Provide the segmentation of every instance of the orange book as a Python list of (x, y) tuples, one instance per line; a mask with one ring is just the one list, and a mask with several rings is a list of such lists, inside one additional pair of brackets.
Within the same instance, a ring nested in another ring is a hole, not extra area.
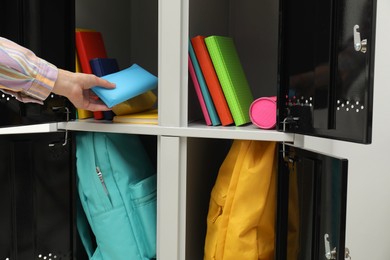
[(225, 97), (223, 91), (216, 73), (211, 59), (209, 54), (204, 40), (206, 38), (203, 36), (196, 36), (191, 39), (191, 42), (200, 66), (208, 88), (222, 125), (230, 125), (234, 123), (232, 116)]
[[(75, 37), (76, 49), (80, 64), (82, 73), (93, 74), (92, 69), (90, 65), (90, 60), (96, 58), (107, 58), (107, 55), (102, 35), (100, 32), (92, 30), (82, 29), (76, 29)], [(94, 111), (93, 114), (95, 119), (103, 119), (104, 115), (102, 111)]]

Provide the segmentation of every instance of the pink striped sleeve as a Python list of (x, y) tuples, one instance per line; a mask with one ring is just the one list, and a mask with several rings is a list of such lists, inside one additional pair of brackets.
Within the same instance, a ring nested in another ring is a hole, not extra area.
[(7, 93), (14, 95), (19, 100), (23, 102), (31, 102), (40, 103), (47, 98), (51, 91), (57, 78), (58, 70), (56, 66), (38, 57), (31, 51), (7, 39), (0, 37), (0, 89)]

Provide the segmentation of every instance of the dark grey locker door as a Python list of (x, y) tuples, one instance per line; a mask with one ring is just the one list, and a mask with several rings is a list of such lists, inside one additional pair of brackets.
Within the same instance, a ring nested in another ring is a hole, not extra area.
[[(286, 146), (285, 155), (286, 160), (280, 159), (280, 169), (278, 181), (278, 212), (276, 254), (278, 260), (312, 260), (345, 259), (345, 235), (347, 183), (347, 160), (332, 157), (292, 147)], [(279, 156), (283, 157), (282, 151)]]
[[(1, 0), (0, 7), (2, 14), (0, 17), (0, 36), (7, 38), (31, 50), (38, 56), (50, 62), (59, 68), (74, 71), (75, 65), (75, 43), (74, 39), (75, 23), (75, 12), (74, 1), (68, 0), (53, 1), (51, 0)], [(71, 111), (70, 117), (75, 119), (75, 112), (70, 103), (66, 98), (55, 95), (50, 95), (42, 105), (31, 103), (26, 104), (19, 102), (10, 95), (6, 95), (0, 92), (0, 126), (21, 125), (49, 122), (65, 121), (67, 117), (63, 110), (57, 110), (52, 108), (59, 107), (68, 107)]]
[(288, 118), (286, 126), (287, 131), (310, 135), (326, 137), (362, 143), (371, 143), (373, 87), (376, 0), (310, 0), (294, 1), (282, 0), (280, 6), (281, 15), (280, 20), (280, 44), (278, 77), (279, 75), (279, 116), (278, 120), (279, 128), (283, 129), (283, 121)]
[(44, 134), (14, 135), (0, 136), (0, 203), (1, 207), (0, 216), (0, 259), (74, 259), (75, 247), (75, 237), (74, 182), (73, 166), (74, 162), (71, 142), (64, 146), (64, 133), (46, 133)]
[(1, 0), (0, 5), (3, 14), (0, 18), (0, 36), (7, 38), (32, 50), (34, 53), (61, 68), (72, 70), (75, 66), (75, 47), (74, 42), (75, 18), (74, 1), (66, 0), (55, 1), (47, 0)]

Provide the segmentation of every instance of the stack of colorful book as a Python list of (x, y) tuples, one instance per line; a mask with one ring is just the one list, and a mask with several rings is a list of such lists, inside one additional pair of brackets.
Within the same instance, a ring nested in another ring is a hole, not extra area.
[(189, 72), (193, 82), (200, 104), (207, 125), (221, 125), (225, 126), (232, 125), (240, 126), (251, 122), (249, 114), (249, 109), (254, 99), (244, 71), (238, 55), (234, 41), (231, 37), (221, 36), (197, 36), (190, 39), (189, 46)]
[[(157, 97), (151, 90), (157, 86), (157, 78), (136, 64), (124, 70), (120, 70), (116, 58), (108, 58), (101, 32), (88, 29), (76, 29), (76, 71), (96, 75), (118, 84), (114, 90), (107, 91), (108, 93), (100, 93), (106, 91), (98, 86), (92, 89), (113, 111), (93, 112), (78, 109), (78, 118), (81, 119), (89, 118), (111, 120), (115, 122), (134, 123), (157, 124), (157, 111), (154, 107)], [(105, 95), (110, 97), (115, 95), (116, 100), (122, 99), (114, 104), (108, 104), (104, 97)], [(131, 120), (134, 116), (138, 120)]]
[[(80, 64), (80, 71), (84, 73), (90, 74), (94, 74), (90, 61), (91, 59), (100, 58), (107, 58), (107, 54), (104, 43), (102, 35), (100, 32), (88, 29), (83, 29), (77, 28), (75, 35), (77, 57)], [(101, 111), (93, 111), (93, 117), (98, 120), (102, 119), (106, 119), (108, 120), (112, 119), (112, 115), (111, 110), (105, 113)], [(79, 118), (84, 118), (89, 117), (90, 113), (86, 111), (82, 111), (78, 110), (78, 114)]]

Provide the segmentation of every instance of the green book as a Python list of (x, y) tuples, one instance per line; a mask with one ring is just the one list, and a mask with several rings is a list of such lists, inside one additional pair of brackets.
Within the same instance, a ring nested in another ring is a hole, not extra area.
[(250, 120), (249, 109), (254, 99), (244, 71), (241, 64), (233, 39), (229, 37), (219, 36), (210, 36), (205, 38), (205, 42), (219, 80), (233, 118), (236, 126), (239, 126), (251, 122)]

